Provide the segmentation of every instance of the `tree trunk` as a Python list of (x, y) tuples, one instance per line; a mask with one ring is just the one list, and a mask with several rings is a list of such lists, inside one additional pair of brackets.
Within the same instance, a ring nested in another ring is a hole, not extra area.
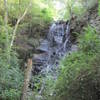
[(4, 0), (5, 15), (4, 18), (5, 28), (6, 40), (5, 44), (6, 50), (7, 61), (10, 62), (10, 58), (9, 45), (9, 40), (8, 27), (8, 13), (7, 0)]
[(25, 75), (23, 88), (22, 93), (21, 100), (27, 100), (27, 93), (30, 80), (31, 76), (32, 64), (32, 59), (28, 59), (27, 68), (25, 72)]

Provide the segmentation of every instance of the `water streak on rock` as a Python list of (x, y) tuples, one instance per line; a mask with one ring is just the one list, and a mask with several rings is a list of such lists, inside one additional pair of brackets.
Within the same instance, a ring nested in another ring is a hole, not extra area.
[[(40, 45), (36, 50), (40, 52), (41, 53), (35, 54), (34, 55), (33, 59), (35, 63), (34, 64), (39, 73), (37, 74), (40, 74), (44, 76), (45, 77), (47, 77), (47, 74), (51, 74), (52, 78), (53, 76), (55, 80), (57, 77), (56, 70), (58, 67), (60, 59), (65, 56), (65, 55), (70, 48), (70, 24), (69, 22), (65, 22), (59, 21), (60, 22), (56, 22), (51, 25), (49, 32), (47, 35), (47, 38), (40, 42), (42, 43)], [(41, 93), (43, 89), (43, 87), (41, 87), (40, 92)], [(45, 82), (42, 83), (45, 84)]]

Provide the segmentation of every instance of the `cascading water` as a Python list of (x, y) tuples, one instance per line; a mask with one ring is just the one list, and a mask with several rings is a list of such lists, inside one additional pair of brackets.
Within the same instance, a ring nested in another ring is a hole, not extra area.
[[(40, 74), (44, 77), (47, 77), (49, 73), (55, 80), (57, 77), (56, 69), (58, 68), (60, 59), (65, 56), (65, 54), (69, 51), (70, 47), (70, 23), (68, 22), (63, 22), (59, 21), (61, 22), (56, 22), (51, 25), (49, 32), (47, 35), (46, 39), (42, 40), (40, 46), (36, 49), (39, 53), (38, 54), (34, 54), (33, 61), (35, 62), (34, 64), (35, 68), (37, 68), (39, 72), (38, 74)], [(45, 80), (43, 80), (43, 83), (39, 92), (40, 95), (45, 85)]]

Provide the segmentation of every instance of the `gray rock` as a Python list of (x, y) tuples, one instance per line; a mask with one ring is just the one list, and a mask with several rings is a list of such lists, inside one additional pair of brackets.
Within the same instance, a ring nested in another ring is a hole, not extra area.
[(49, 48), (49, 44), (48, 40), (43, 40), (45, 41), (41, 41), (40, 46), (35, 50), (43, 51), (44, 52), (48, 52)]
[(48, 57), (48, 54), (47, 53), (44, 53), (40, 54), (34, 54), (33, 60), (36, 61), (41, 61), (39, 62), (47, 61)]

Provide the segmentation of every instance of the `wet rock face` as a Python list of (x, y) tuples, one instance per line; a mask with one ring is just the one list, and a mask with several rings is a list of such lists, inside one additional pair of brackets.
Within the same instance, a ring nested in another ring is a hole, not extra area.
[(47, 38), (41, 41), (40, 46), (36, 48), (36, 52), (37, 51), (39, 52), (36, 54), (34, 54), (33, 59), (34, 65), (36, 70), (41, 73), (45, 73), (47, 69), (49, 72), (54, 66), (57, 67), (60, 59), (61, 59), (70, 48), (70, 29), (68, 21), (67, 23), (65, 22), (56, 22), (52, 24), (50, 28), (48, 35), (47, 33)]
[(48, 52), (50, 44), (48, 40), (44, 39), (46, 40), (41, 41), (40, 46), (36, 48), (37, 51), (44, 52)]
[(54, 22), (50, 29), (48, 36), (47, 35), (48, 40), (54, 42), (55, 44), (59, 44), (58, 45), (63, 43), (64, 41), (64, 36), (66, 35), (67, 23), (63, 22), (62, 23), (60, 22), (56, 22), (55, 24)]
[(61, 25), (57, 25), (54, 23), (55, 26), (54, 26), (52, 30), (50, 30), (51, 33), (50, 34), (51, 36), (47, 38), (49, 39), (50, 38), (57, 44), (62, 44), (63, 42), (64, 32), (64, 28), (63, 24)]
[[(40, 69), (39, 70), (40, 73), (42, 69), (47, 70), (45, 69), (49, 68), (50, 71), (51, 69), (51, 67), (55, 66), (56, 64), (56, 67), (59, 63), (59, 61), (67, 52), (67, 51), (71, 50), (71, 52), (75, 51), (79, 50), (78, 49), (77, 45), (71, 45), (76, 42), (77, 44), (76, 38), (77, 40), (77, 37), (75, 33), (77, 32), (78, 33), (83, 33), (84, 27), (88, 25), (89, 24), (97, 29), (97, 31), (100, 31), (100, 27), (99, 25), (100, 21), (100, 17), (97, 14), (97, 5), (95, 6), (86, 13), (85, 14), (85, 15), (80, 18), (79, 18), (75, 16), (71, 19), (70, 24), (69, 26), (69, 21), (65, 22), (61, 21), (55, 22), (51, 25), (49, 32), (44, 40), (41, 41), (40, 46), (35, 50), (39, 52), (33, 57), (33, 62), (35, 62), (36, 69)], [(47, 66), (51, 66), (49, 67)]]

